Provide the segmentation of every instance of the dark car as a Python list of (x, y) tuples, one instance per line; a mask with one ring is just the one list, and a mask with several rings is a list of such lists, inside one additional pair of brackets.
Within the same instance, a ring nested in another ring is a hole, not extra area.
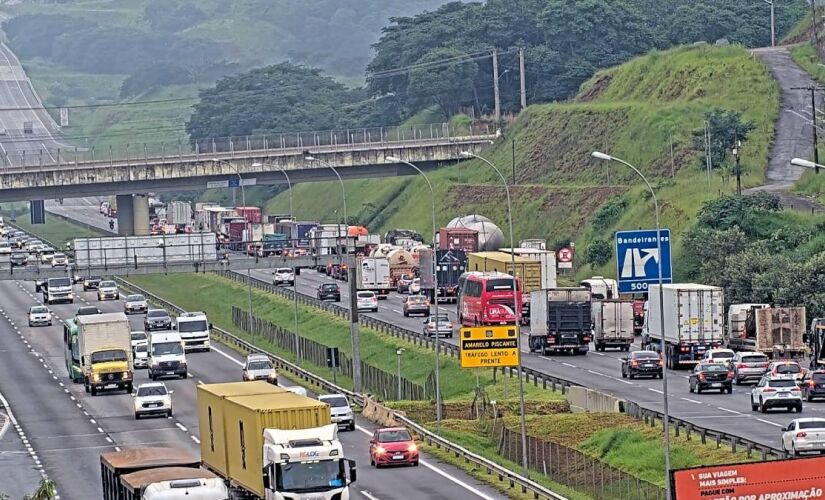
[(405, 298), (403, 305), (402, 312), (405, 317), (415, 314), (420, 314), (428, 317), (430, 313), (430, 303), (426, 296), (418, 295), (412, 295)]
[(83, 291), (93, 290), (98, 288), (101, 281), (102, 280), (100, 276), (89, 276), (83, 279)]
[(722, 393), (732, 393), (732, 388), (734, 376), (734, 371), (730, 369), (727, 365), (712, 363), (699, 363), (691, 372), (689, 378), (689, 391), (692, 392), (700, 393), (704, 390), (718, 390)]
[(94, 306), (84, 306), (77, 309), (76, 316), (90, 315), (101, 314), (102, 312), (98, 307)]
[(819, 370), (818, 371), (808, 372), (802, 381), (801, 390), (802, 388), (802, 397), (809, 402), (813, 401), (814, 398), (825, 397), (825, 371)]
[(12, 267), (18, 266), (22, 267), (26, 266), (28, 261), (28, 257), (27, 253), (21, 252), (14, 252), (10, 257), (10, 262)]
[(144, 325), (144, 330), (148, 332), (156, 330), (172, 330), (172, 320), (168, 313), (162, 309), (148, 309)]
[(626, 357), (622, 358), (621, 372), (623, 378), (628, 378), (632, 379), (638, 376), (648, 376), (654, 378), (662, 378), (663, 374), (663, 365), (660, 354), (655, 351), (635, 351), (629, 353)]
[(317, 296), (318, 300), (331, 300), (337, 302), (341, 301), (341, 292), (339, 286), (335, 283), (322, 283), (318, 288), (317, 292)]

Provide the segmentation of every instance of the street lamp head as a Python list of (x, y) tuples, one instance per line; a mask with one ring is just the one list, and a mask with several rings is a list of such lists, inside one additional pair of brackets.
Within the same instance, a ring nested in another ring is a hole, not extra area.
[(591, 154), (592, 157), (603, 160), (609, 161), (613, 160), (613, 157), (604, 153), (599, 152), (594, 150)]
[(262, 163), (258, 162), (255, 162), (254, 164), (253, 162), (251, 166), (254, 168), (259, 168), (263, 166)]
[(308, 155), (306, 157), (305, 155), (305, 160), (310, 161), (318, 161), (318, 159), (312, 156)]
[(402, 161), (398, 158), (393, 156), (388, 156), (384, 159), (390, 162), (400, 162)]
[(799, 158), (793, 158), (790, 163), (795, 166), (803, 167), (808, 168), (816, 168), (816, 164), (813, 162)]
[(460, 156), (464, 158), (470, 158), (474, 156), (473, 154), (467, 151), (462, 151), (461, 153), (460, 151)]

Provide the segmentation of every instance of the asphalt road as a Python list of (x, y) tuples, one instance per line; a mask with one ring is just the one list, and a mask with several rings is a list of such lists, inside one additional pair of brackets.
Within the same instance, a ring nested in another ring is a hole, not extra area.
[[(82, 385), (74, 385), (67, 379), (63, 354), (62, 328), (57, 321), (50, 327), (27, 327), (26, 310), (41, 298), (34, 291), (33, 282), (0, 282), (0, 389), (8, 400), (50, 478), (56, 480), (61, 498), (93, 498), (99, 493), (99, 453), (121, 447), (144, 445), (162, 445), (183, 447), (195, 453), (199, 451), (195, 384), (239, 380), (242, 357), (228, 348), (218, 347), (207, 353), (193, 353), (187, 357), (191, 378), (184, 380), (166, 380), (167, 386), (173, 390), (174, 417), (134, 419), (131, 397), (121, 392), (108, 392), (94, 398), (84, 392)], [(439, 463), (425, 456), (420, 467), (376, 470), (369, 467), (367, 443), (372, 424), (358, 417), (358, 430), (352, 433), (340, 432), (347, 456), (355, 459), (360, 466), (354, 497), (372, 499), (399, 498), (502, 498), (495, 490), (479, 483), (454, 467)], [(55, 304), (50, 307), (59, 318), (69, 318), (81, 304), (92, 303), (105, 312), (121, 311), (122, 301), (97, 302), (94, 291), (85, 292), (75, 287), (81, 299), (72, 304)], [(142, 331), (142, 314), (130, 317), (133, 329)], [(136, 383), (148, 380), (145, 370), (137, 370)]]

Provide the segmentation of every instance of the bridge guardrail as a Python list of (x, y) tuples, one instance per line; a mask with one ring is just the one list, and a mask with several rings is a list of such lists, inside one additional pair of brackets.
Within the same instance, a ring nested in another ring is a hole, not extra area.
[[(759, 452), (764, 461), (771, 457), (780, 458), (789, 458), (788, 454), (777, 448), (722, 431), (702, 427), (674, 416), (670, 415), (669, 422), (677, 436), (683, 431), (689, 437), (697, 433), (704, 444), (708, 438), (716, 441), (717, 446), (729, 445), (734, 453), (742, 447), (750, 458), (753, 452)], [(417, 345), (435, 349), (435, 342), (424, 335), (369, 316), (359, 315), (359, 324), (370, 327), (380, 332), (398, 337)], [(569, 387), (582, 385), (576, 382), (551, 375), (523, 366), (522, 368), (527, 384), (532, 379), (535, 386), (539, 386), (539, 380), (544, 389), (560, 390), (564, 395)], [(664, 413), (643, 407), (632, 401), (623, 400), (619, 402), (624, 413), (651, 425), (655, 425), (656, 421), (663, 422)], [(349, 317), (349, 309), (328, 302), (320, 301), (313, 297), (298, 292), (298, 301), (303, 304), (327, 310), (341, 317)], [(291, 299), (294, 292), (288, 288), (275, 286), (252, 276), (252, 286)], [(217, 273), (222, 276), (247, 285), (250, 276), (233, 271)], [(458, 347), (448, 343), (439, 343), (444, 353), (458, 358)], [(512, 377), (517, 375), (517, 369), (505, 368), (505, 373)]]
[[(473, 463), (488, 474), (497, 476), (500, 481), (507, 481), (511, 488), (519, 487), (524, 494), (531, 493), (535, 499), (567, 500), (566, 498), (533, 481), (440, 436), (430, 431), (421, 425), (396, 412), (394, 417), (421, 436), (428, 443), (464, 459), (465, 463)], [(301, 379), (330, 392), (344, 394), (363, 407), (365, 399), (363, 395), (344, 388), (301, 368), (285, 359), (263, 350), (219, 327), (213, 327), (213, 332), (217, 332), (223, 342), (230, 346), (247, 352), (267, 355), (280, 370), (284, 370)], [(114, 277), (122, 286), (142, 294), (151, 301), (171, 311), (178, 313), (184, 312), (184, 309), (122, 278)]]

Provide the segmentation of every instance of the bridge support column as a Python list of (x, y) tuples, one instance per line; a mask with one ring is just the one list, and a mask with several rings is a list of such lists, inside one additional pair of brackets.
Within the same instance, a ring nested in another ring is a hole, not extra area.
[(144, 194), (135, 194), (133, 197), (132, 211), (133, 209), (133, 234), (137, 236), (145, 236), (150, 234), (149, 211), (148, 196)]
[(133, 199), (132, 195), (116, 195), (117, 215), (117, 227), (118, 235), (123, 236), (130, 236), (134, 234), (134, 216)]

